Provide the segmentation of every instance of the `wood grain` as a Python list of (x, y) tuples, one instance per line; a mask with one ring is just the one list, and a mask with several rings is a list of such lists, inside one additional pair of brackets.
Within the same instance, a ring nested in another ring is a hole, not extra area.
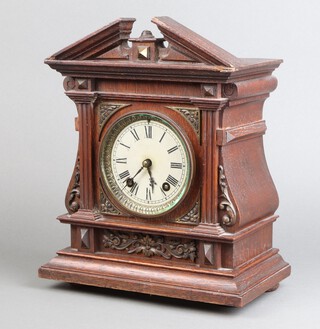
[[(79, 134), (78, 154), (66, 197), (67, 214), (59, 216), (57, 220), (71, 227), (71, 246), (58, 252), (58, 256), (39, 269), (39, 277), (63, 281), (238, 307), (242, 307), (266, 291), (270, 291), (290, 274), (290, 267), (282, 258), (272, 243), (273, 222), (277, 219), (278, 195), (267, 166), (263, 145), (266, 124), (263, 118), (263, 105), (277, 85), (277, 79), (271, 74), (283, 61), (276, 59), (240, 59), (168, 17), (157, 17), (152, 20), (163, 34), (164, 38), (156, 38), (148, 31), (143, 31), (139, 38), (130, 38), (134, 18), (119, 19), (56, 53), (45, 60), (48, 65), (65, 76), (64, 85), (67, 96), (74, 102), (78, 112), (77, 127)], [(171, 211), (154, 219), (128, 213), (104, 183), (99, 164), (101, 142), (113, 125), (124, 116), (136, 113), (148, 113), (162, 117), (178, 130), (190, 152), (193, 174), (187, 193)], [(194, 214), (198, 217), (191, 221), (185, 220)]]

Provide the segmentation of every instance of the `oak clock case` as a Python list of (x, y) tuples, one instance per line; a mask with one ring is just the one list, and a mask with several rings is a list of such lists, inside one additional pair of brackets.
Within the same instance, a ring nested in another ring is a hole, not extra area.
[(156, 38), (146, 29), (137, 39), (130, 36), (135, 18), (121, 18), (52, 55), (45, 62), (64, 76), (64, 92), (76, 105), (78, 114), (74, 126), (79, 135), (79, 146), (74, 168), (65, 199), (67, 213), (59, 216), (59, 221), (70, 226), (71, 234), (70, 246), (57, 252), (57, 256), (39, 268), (39, 277), (69, 282), (237, 307), (242, 307), (267, 291), (274, 291), (283, 279), (290, 275), (290, 265), (286, 263), (272, 243), (273, 225), (277, 218), (278, 196), (267, 166), (263, 146), (266, 124), (263, 118), (263, 105), (277, 85), (277, 80), (272, 73), (283, 61), (275, 59), (242, 59), (233, 55), (168, 17), (156, 17), (151, 20), (163, 34), (163, 38)]

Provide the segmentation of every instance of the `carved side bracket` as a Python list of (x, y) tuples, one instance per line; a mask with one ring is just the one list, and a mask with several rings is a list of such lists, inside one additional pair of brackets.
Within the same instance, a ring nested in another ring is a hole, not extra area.
[(248, 80), (238, 81), (234, 83), (227, 83), (222, 85), (222, 96), (231, 99), (238, 99), (261, 95), (266, 95), (268, 98), (269, 93), (273, 91), (277, 86), (277, 78), (271, 75), (266, 76), (255, 79)]
[(219, 209), (224, 212), (225, 212), (223, 216), (222, 217), (221, 222), (223, 225), (230, 226), (234, 225), (236, 221), (236, 211), (234, 206), (228, 193), (228, 187), (226, 182), (226, 178), (224, 174), (224, 169), (222, 165), (220, 165), (219, 168), (219, 185), (222, 193), (220, 196)]
[(65, 201), (65, 205), (67, 209), (70, 214), (77, 212), (80, 207), (80, 161), (79, 154), (77, 154), (77, 158), (72, 176), (67, 191)]
[(159, 256), (169, 260), (172, 258), (190, 260), (194, 262), (197, 256), (196, 242), (192, 240), (184, 241), (180, 239), (170, 239), (163, 236), (158, 236), (146, 234), (105, 230), (102, 243), (105, 248), (109, 248), (120, 251), (124, 251), (128, 254), (142, 254), (147, 257)]

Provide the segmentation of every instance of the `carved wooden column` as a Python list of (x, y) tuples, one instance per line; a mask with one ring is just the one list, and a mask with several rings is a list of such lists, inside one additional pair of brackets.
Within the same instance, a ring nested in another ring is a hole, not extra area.
[[(218, 217), (218, 177), (219, 155), (219, 151), (216, 139), (216, 132), (219, 127), (219, 113), (227, 104), (227, 98), (214, 98), (214, 96), (221, 96), (217, 92), (217, 85), (205, 88), (204, 95), (212, 97), (202, 98), (192, 98), (191, 102), (201, 110), (201, 141), (203, 152), (203, 158), (202, 167), (204, 177), (206, 178), (202, 185), (201, 196), (201, 223), (197, 229), (211, 232), (212, 235), (219, 236), (223, 231), (220, 225)], [(214, 243), (210, 240), (199, 242), (199, 261), (201, 265), (208, 265), (217, 268), (221, 267), (221, 243)]]
[(93, 157), (93, 151), (92, 144), (93, 146), (94, 123), (94, 105), (97, 95), (93, 92), (94, 84), (92, 80), (80, 79), (73, 79), (68, 76), (65, 80), (64, 84), (67, 96), (71, 98), (75, 103), (77, 107), (78, 115), (79, 141), (79, 146), (78, 155), (79, 159), (80, 193), (80, 208), (76, 216), (79, 217), (83, 217), (86, 219), (96, 219), (92, 211), (95, 202), (94, 198)]
[(219, 125), (219, 118), (218, 111), (222, 109), (227, 105), (227, 98), (217, 98), (210, 97), (206, 98), (191, 98), (192, 103), (200, 109), (202, 122), (201, 132), (201, 136), (203, 152), (203, 169), (206, 180), (203, 184), (201, 194), (201, 206), (202, 212), (201, 219), (201, 223), (206, 224), (214, 224), (218, 223), (217, 212), (217, 203), (218, 169), (218, 162), (219, 156), (218, 147), (216, 141), (216, 132)]

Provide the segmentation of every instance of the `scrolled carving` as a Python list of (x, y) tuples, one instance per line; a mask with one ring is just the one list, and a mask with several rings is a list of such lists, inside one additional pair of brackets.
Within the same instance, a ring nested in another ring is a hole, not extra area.
[(200, 216), (200, 203), (198, 200), (193, 207), (188, 213), (181, 217), (175, 220), (175, 222), (179, 223), (192, 224), (196, 224), (199, 222)]
[(74, 89), (76, 84), (75, 79), (71, 77), (67, 76), (64, 80), (63, 82), (63, 86), (66, 92), (67, 91)]
[(167, 107), (176, 111), (177, 111), (184, 116), (191, 125), (196, 133), (199, 138), (200, 132), (200, 113), (198, 109), (194, 108), (190, 108), (172, 107)]
[(224, 174), (224, 169), (222, 165), (220, 165), (219, 168), (219, 185), (222, 193), (220, 196), (221, 201), (219, 203), (219, 208), (220, 210), (225, 212), (225, 213), (222, 217), (221, 221), (223, 225), (230, 226), (234, 225), (236, 221), (236, 211), (234, 206), (229, 196), (228, 191), (228, 187), (226, 182), (226, 178)]
[(226, 83), (228, 84), (224, 84), (222, 88), (222, 92), (223, 96), (228, 97), (232, 96), (235, 92), (236, 91), (236, 87), (235, 84), (231, 83)]
[(67, 192), (66, 199), (66, 207), (69, 213), (73, 213), (77, 211), (80, 207), (80, 159), (78, 155), (72, 178)]
[(110, 201), (101, 190), (100, 193), (100, 209), (101, 213), (117, 215), (120, 215), (121, 213)]
[(129, 254), (142, 254), (146, 257), (160, 256), (168, 260), (173, 257), (179, 259), (190, 259), (193, 263), (197, 256), (197, 251), (195, 241), (190, 240), (186, 241), (182, 241), (181, 239), (171, 239), (160, 236), (146, 234), (105, 230), (104, 233), (102, 242), (104, 247), (126, 252)]

